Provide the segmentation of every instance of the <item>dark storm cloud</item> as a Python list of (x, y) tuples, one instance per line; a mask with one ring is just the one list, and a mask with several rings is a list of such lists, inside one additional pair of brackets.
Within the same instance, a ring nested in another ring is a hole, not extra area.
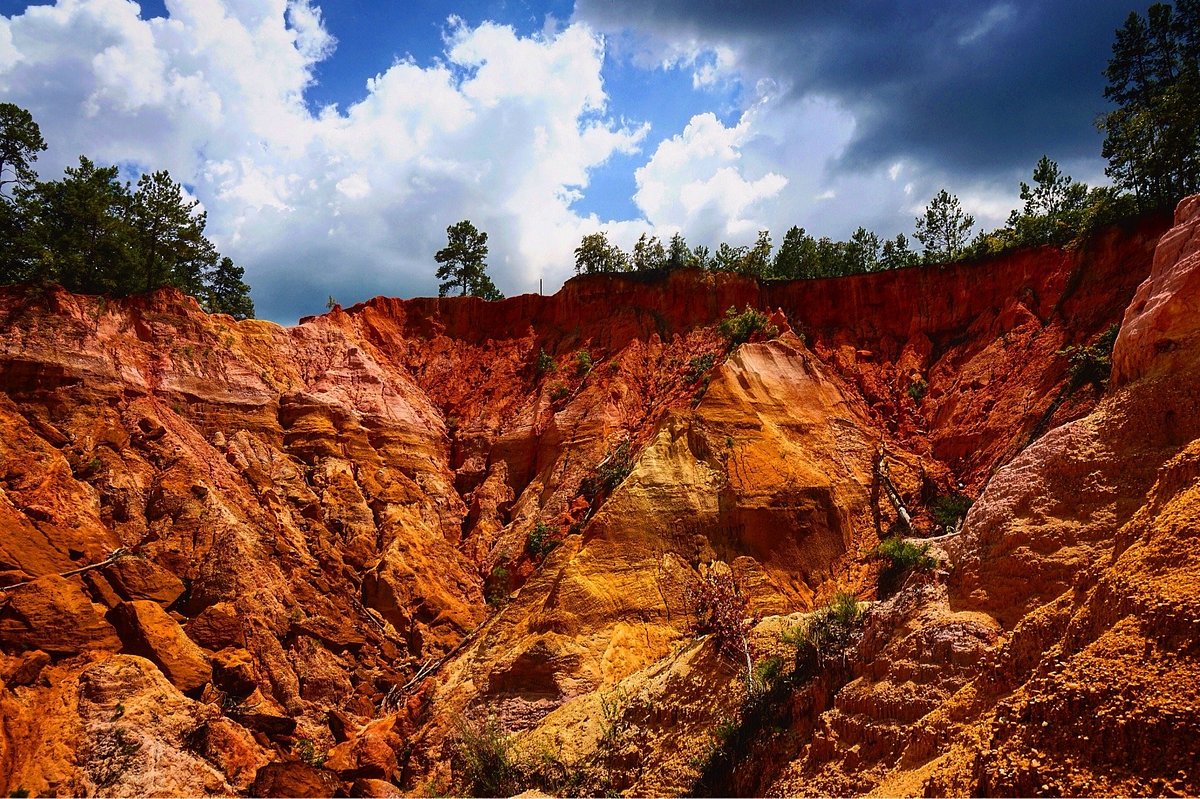
[(783, 79), (794, 97), (816, 94), (835, 98), (854, 113), (858, 127), (840, 166), (853, 170), (908, 157), (939, 170), (980, 177), (1030, 166), (1044, 152), (1059, 160), (1099, 157), (1100, 140), (1093, 119), (1105, 109), (1103, 71), (1110, 55), (1113, 34), (1131, 10), (1145, 10), (1129, 0), (1019, 0), (991, 3), (947, 2), (907, 3), (851, 2), (744, 3), (683, 0), (579, 0), (576, 15), (605, 31), (628, 31), (660, 41), (731, 45), (751, 72)]

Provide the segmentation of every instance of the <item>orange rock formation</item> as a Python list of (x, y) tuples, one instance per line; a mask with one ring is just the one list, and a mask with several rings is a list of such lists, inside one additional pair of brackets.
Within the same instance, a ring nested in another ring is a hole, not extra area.
[[(1171, 231), (1157, 218), (1101, 234), (1078, 250), (1035, 249), (981, 263), (782, 284), (692, 272), (575, 278), (557, 294), (501, 300), (380, 298), (288, 327), (203, 314), (192, 300), (171, 291), (116, 302), (21, 286), (0, 291), (0, 790), (59, 795), (392, 795), (477, 790), (650, 794), (1193, 793), (1200, 791), (1200, 596), (1200, 313), (1200, 198), (1181, 203)], [(702, 575), (729, 575), (745, 599), (752, 676), (696, 615)], [(863, 600), (845, 650), (801, 653), (791, 635), (839, 590)], [(891, 580), (871, 551), (891, 531), (932, 538), (938, 567)], [(1081, 380), (1062, 350), (1088, 344), (1119, 322), (1111, 382)], [(776, 331), (729, 351), (715, 327), (728, 307), (765, 309)], [(937, 497), (976, 497), (962, 526), (941, 527)], [(482, 747), (507, 751), (512, 766), (475, 774)], [(914, 528), (906, 531), (879, 477), (880, 458)]]

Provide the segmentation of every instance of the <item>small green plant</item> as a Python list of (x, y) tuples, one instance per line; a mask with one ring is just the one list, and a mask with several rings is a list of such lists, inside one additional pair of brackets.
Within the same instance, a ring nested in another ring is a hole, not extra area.
[(501, 563), (497, 563), (492, 569), (486, 582), (485, 598), (488, 604), (494, 607), (500, 607), (507, 603), (509, 588), (510, 575), (508, 569)]
[(307, 765), (317, 768), (324, 766), (326, 758), (325, 754), (319, 753), (313, 741), (308, 738), (301, 738), (296, 741), (293, 750), (299, 760)]
[(493, 716), (483, 721), (460, 720), (457, 726), (456, 736), (451, 745), (451, 765), (460, 786), (472, 795), (482, 797), (513, 796), (522, 791), (525, 780), (524, 770), (512, 739)]
[(748, 306), (739, 314), (732, 305), (726, 312), (725, 317), (718, 325), (718, 332), (726, 338), (730, 349), (734, 348), (749, 341), (755, 334), (761, 333), (765, 338), (769, 339), (778, 335), (778, 329), (769, 322), (767, 315)]
[(587, 375), (593, 368), (593, 361), (589, 352), (585, 349), (580, 349), (574, 354), (575, 368), (575, 374), (580, 377)]
[(527, 534), (526, 545), (526, 550), (536, 561), (541, 561), (561, 543), (554, 539), (555, 528), (539, 520)]
[(923, 379), (918, 377), (911, 382), (907, 389), (907, 394), (915, 403), (919, 405), (927, 394), (929, 386), (927, 382)]
[(9, 795), (15, 799), (27, 799), (30, 795), (30, 791), (23, 786), (17, 786)]
[(714, 365), (715, 361), (715, 356), (710, 353), (690, 358), (688, 364), (687, 371), (685, 372), (684, 379), (687, 384), (694, 384), (699, 382)]
[(609, 453), (596, 468), (595, 474), (587, 476), (581, 483), (580, 488), (585, 498), (590, 502), (602, 493), (612, 492), (631, 472), (633, 466), (632, 447), (630, 442), (626, 440), (620, 444), (616, 450)]
[(328, 295), (326, 304), (325, 305), (328, 311), (332, 311), (336, 307), (338, 306), (338, 302), (332, 295)]
[(546, 353), (544, 349), (540, 349), (535, 362), (535, 367), (536, 373), (539, 377), (548, 374), (553, 374), (558, 369), (552, 356)]
[(602, 716), (601, 732), (599, 742), (603, 746), (611, 746), (629, 724), (624, 718), (624, 708), (627, 698), (623, 691), (619, 687), (609, 694), (600, 693), (600, 697)]
[(884, 568), (899, 573), (911, 571), (930, 571), (938, 565), (935, 558), (928, 554), (930, 547), (929, 543), (916, 544), (899, 537), (890, 537), (880, 543), (873, 553), (874, 557), (886, 561), (888, 565)]
[(1119, 330), (1119, 325), (1114, 324), (1101, 333), (1091, 344), (1086, 346), (1074, 345), (1063, 348), (1057, 354), (1065, 357), (1069, 360), (1068, 381), (1068, 390), (1073, 391), (1085, 385), (1090, 384), (1103, 388), (1107, 384), (1112, 368), (1111, 356)]
[(567, 386), (560, 382), (556, 382), (549, 387), (549, 397), (552, 402), (557, 402), (569, 396), (570, 390)]
[(755, 662), (751, 677), (751, 684), (757, 692), (764, 692), (772, 685), (782, 672), (784, 663), (781, 657), (774, 655), (759, 659)]
[(947, 494), (936, 497), (930, 505), (930, 512), (939, 527), (951, 529), (956, 528), (960, 520), (966, 516), (973, 503), (969, 497), (959, 494)]
[(114, 715), (113, 713), (112, 720), (114, 721), (122, 717), (125, 713), (126, 709), (123, 703), (118, 702), (114, 710)]
[(854, 595), (839, 591), (827, 605), (813, 612), (806, 621), (784, 632), (781, 639), (786, 643), (796, 648), (797, 661), (813, 657), (819, 665), (839, 657), (844, 659), (856, 636), (861, 616), (858, 600)]
[(738, 732), (738, 724), (736, 719), (726, 716), (722, 716), (718, 721), (713, 731), (713, 736), (719, 748), (725, 748), (733, 741)]

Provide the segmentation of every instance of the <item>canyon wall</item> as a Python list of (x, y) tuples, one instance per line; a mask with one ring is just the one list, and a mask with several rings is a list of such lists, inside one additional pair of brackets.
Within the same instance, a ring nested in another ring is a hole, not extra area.
[[(1157, 218), (1106, 231), (1076, 250), (1034, 249), (978, 263), (779, 284), (701, 272), (574, 278), (556, 294), (503, 300), (378, 298), (288, 327), (203, 314), (192, 300), (172, 291), (116, 301), (24, 285), (0, 292), (0, 791), (63, 795), (387, 795), (470, 791), (470, 742), (515, 747), (508, 791), (668, 793), (1195, 793), (1197, 728), (1195, 503), (1197, 487), (1197, 202), (1185, 200), (1169, 233)], [(841, 590), (857, 595), (865, 612), (850, 654), (776, 682), (764, 699), (697, 615), (704, 575), (730, 574), (747, 602), (754, 660), (797, 660), (782, 636)], [(893, 531), (932, 538), (939, 567), (888, 586), (872, 550)], [(1118, 323), (1112, 382), (1081, 378), (1063, 349), (1091, 344)], [(716, 327), (729, 308), (762, 308), (776, 330), (731, 349)], [(977, 498), (962, 526), (941, 527), (937, 497)], [(914, 526), (905, 531), (877, 476), (881, 458)]]

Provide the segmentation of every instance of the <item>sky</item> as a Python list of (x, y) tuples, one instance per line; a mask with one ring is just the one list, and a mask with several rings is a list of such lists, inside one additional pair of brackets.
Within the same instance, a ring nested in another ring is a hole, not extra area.
[(376, 296), (436, 295), (434, 253), (446, 243), (446, 227), (466, 218), (489, 235), (489, 273), (507, 295), (556, 289), (573, 274), (573, 251), (583, 235), (600, 231), (628, 250), (639, 235), (684, 235), (690, 245), (749, 244), (766, 228), (776, 243), (793, 224), (816, 236), (844, 238), (861, 225), (884, 237), (913, 232), (914, 219), (941, 187), (957, 195), (983, 229), (1001, 225), (1042, 154), (1090, 185), (1106, 183), (1095, 118), (1106, 109), (1103, 74), (1116, 28), (1145, 2), (1098, 0), (907, 1), (525, 0), (75, 0), (35, 3), (0, 0), (0, 100), (30, 109), (50, 147), (36, 163), (42, 179), (55, 179), (82, 154), (120, 168), (127, 179), (165, 167), (206, 210), (209, 238), (245, 269), (259, 316), (286, 324), (324, 309), (329, 296), (346, 306)]

